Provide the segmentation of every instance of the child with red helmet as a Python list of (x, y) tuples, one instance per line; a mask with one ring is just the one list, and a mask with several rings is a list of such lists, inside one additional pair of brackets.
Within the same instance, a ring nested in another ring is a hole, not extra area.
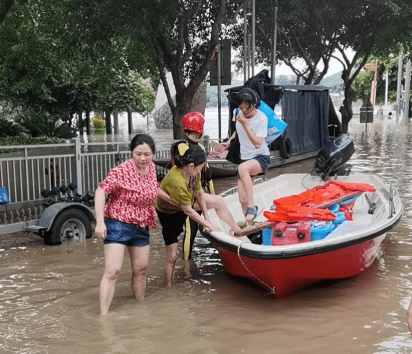
[[(210, 229), (212, 231), (219, 231), (219, 227), (211, 223), (207, 210), (214, 209), (219, 218), (229, 226), (234, 233), (241, 230), (226, 204), (222, 196), (204, 193), (200, 180), (200, 172), (207, 161), (207, 155), (200, 146), (181, 143), (181, 148), (186, 147), (184, 154), (176, 156), (176, 163), (161, 182), (160, 189), (170, 196), (172, 203), (165, 199), (157, 198), (156, 205), (156, 210), (162, 229), (162, 233), (166, 249), (166, 263), (164, 269), (165, 284), (170, 287), (174, 281), (175, 266), (177, 261), (178, 239), (184, 228), (189, 218), (194, 220), (199, 224)], [(179, 144), (175, 142), (172, 146), (172, 151), (177, 150)], [(202, 217), (196, 212), (200, 209), (203, 213)]]
[[(205, 150), (204, 146), (198, 142), (204, 132), (204, 124), (205, 120), (202, 114), (198, 112), (190, 111), (183, 116), (182, 121), (183, 130), (187, 133), (185, 138), (186, 142), (179, 143), (177, 151), (182, 157), (188, 146), (197, 145)], [(183, 246), (184, 259), (190, 259), (194, 241), (198, 230), (198, 224), (190, 218), (187, 217), (184, 235)], [(215, 194), (213, 185), (211, 168), (206, 164), (201, 172), (201, 180), (202, 188), (207, 192), (211, 194)], [(177, 157), (172, 155), (171, 153), (172, 165), (176, 164), (173, 160)]]

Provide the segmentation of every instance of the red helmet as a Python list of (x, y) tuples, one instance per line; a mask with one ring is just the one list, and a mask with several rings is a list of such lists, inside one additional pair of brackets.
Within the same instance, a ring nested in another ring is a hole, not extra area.
[(204, 124), (205, 120), (202, 114), (198, 112), (193, 112), (193, 111), (185, 114), (182, 119), (182, 123), (184, 131), (193, 131), (198, 133), (202, 135), (204, 131)]

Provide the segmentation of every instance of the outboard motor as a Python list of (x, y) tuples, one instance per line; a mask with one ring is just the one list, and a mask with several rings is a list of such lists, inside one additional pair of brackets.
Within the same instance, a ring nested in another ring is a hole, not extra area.
[(348, 136), (342, 135), (327, 143), (318, 153), (316, 157), (314, 168), (317, 174), (324, 180), (331, 176), (338, 175), (348, 175), (350, 172), (350, 168), (348, 168), (344, 165), (349, 159), (353, 154), (355, 150), (353, 142)]

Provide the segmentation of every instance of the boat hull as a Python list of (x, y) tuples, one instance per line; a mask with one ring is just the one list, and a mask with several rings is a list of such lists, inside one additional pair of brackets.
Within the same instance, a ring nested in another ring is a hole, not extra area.
[(371, 240), (347, 247), (327, 252), (298, 257), (282, 259), (260, 259), (248, 257), (216, 245), (214, 246), (218, 251), (225, 269), (228, 273), (236, 276), (245, 277), (271, 290), (276, 297), (283, 297), (288, 295), (305, 286), (322, 280), (348, 278), (358, 275), (372, 264), (376, 257), (379, 247), (385, 236), (385, 234)]
[[(352, 220), (346, 220), (328, 235), (321, 239), (316, 239), (309, 242), (283, 245), (266, 245), (248, 242), (244, 239), (230, 236), (228, 228), (218, 217), (214, 211), (209, 211), (210, 220), (219, 227), (221, 231), (202, 230), (203, 236), (207, 238), (218, 251), (227, 272), (233, 275), (248, 278), (260, 285), (273, 291), (276, 297), (287, 296), (303, 286), (323, 280), (348, 278), (359, 274), (371, 265), (376, 257), (379, 247), (387, 232), (394, 228), (401, 219), (403, 212), (403, 205), (398, 192), (389, 184), (376, 175), (352, 174), (348, 176), (335, 177), (342, 182), (365, 183), (374, 187), (375, 192), (359, 194), (353, 207)], [(266, 227), (267, 220), (263, 215), (270, 207), (275, 199), (297, 194), (325, 183), (320, 177), (303, 174), (287, 174), (254, 184), (254, 200), (259, 209), (255, 221)], [(244, 220), (244, 215), (239, 202), (236, 187), (221, 194), (236, 220)]]

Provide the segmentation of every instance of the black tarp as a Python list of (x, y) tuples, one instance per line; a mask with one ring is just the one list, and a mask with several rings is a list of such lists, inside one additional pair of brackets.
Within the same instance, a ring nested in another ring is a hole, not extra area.
[(249, 87), (255, 90), (264, 102), (268, 104), (273, 110), (280, 101), (282, 108), (282, 118), (288, 125), (284, 135), (290, 139), (293, 153), (310, 151), (321, 148), (328, 142), (329, 132), (328, 132), (330, 101), (328, 88), (316, 85), (273, 85), (268, 83), (267, 71), (263, 71), (247, 81), (245, 85), (231, 88), (226, 90), (230, 105), (230, 112), (229, 116), (230, 122), (229, 135), (233, 132), (234, 126), (232, 119), (233, 111), (237, 106), (236, 101), (237, 93), (244, 87)]
[(329, 140), (328, 124), (329, 108), (329, 88), (310, 85), (297, 85), (295, 86), (284, 86), (282, 98), (282, 117), (288, 125), (286, 132), (286, 136), (291, 140), (293, 152), (302, 152), (322, 148)]

